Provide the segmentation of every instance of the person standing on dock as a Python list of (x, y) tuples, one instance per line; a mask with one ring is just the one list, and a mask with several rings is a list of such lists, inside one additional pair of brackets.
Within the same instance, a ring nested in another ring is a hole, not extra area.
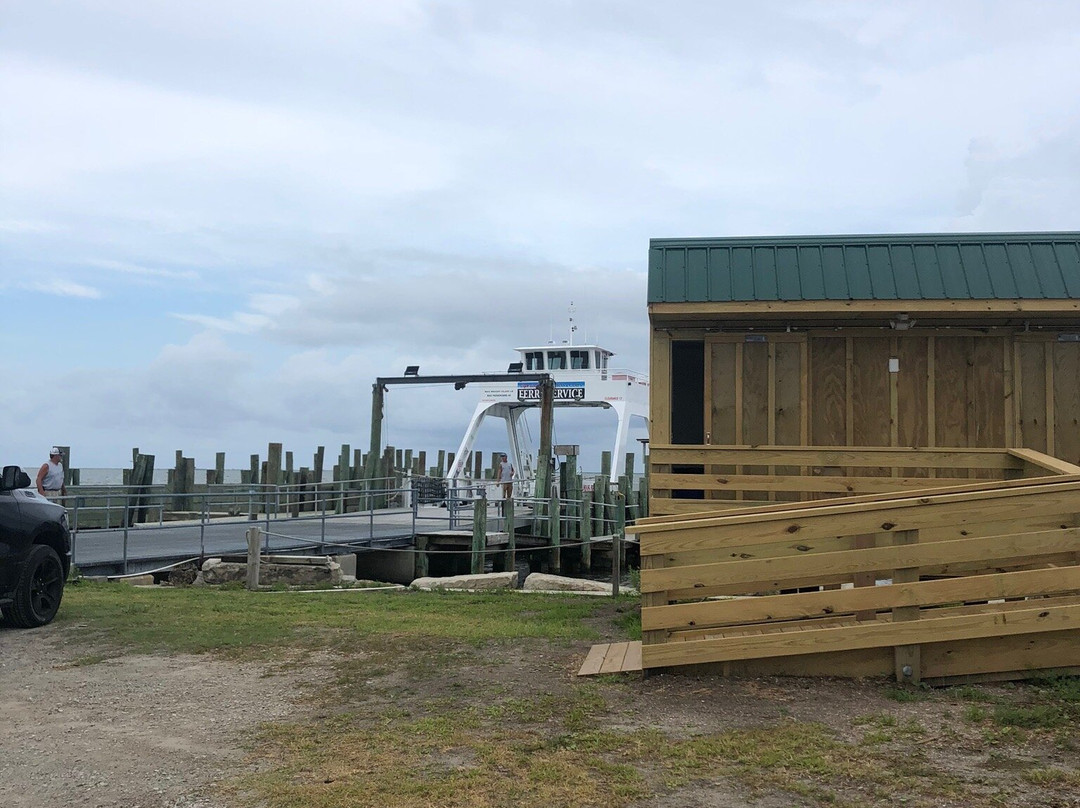
[(42, 465), (37, 475), (36, 484), (38, 493), (52, 501), (57, 501), (66, 496), (66, 487), (64, 483), (65, 473), (62, 455), (60, 449), (54, 446), (50, 449), (49, 461)]
[(513, 479), (515, 475), (515, 470), (513, 466), (509, 461), (506, 453), (501, 453), (496, 471), (496, 478), (501, 485), (502, 495), (504, 500), (512, 497), (513, 493)]

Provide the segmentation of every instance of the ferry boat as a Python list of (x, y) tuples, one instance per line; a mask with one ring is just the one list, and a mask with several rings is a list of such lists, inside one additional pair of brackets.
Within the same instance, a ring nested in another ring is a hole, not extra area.
[[(616, 354), (597, 344), (574, 344), (570, 342), (515, 348), (519, 359), (508, 367), (511, 372), (548, 373), (555, 384), (553, 405), (556, 409), (570, 407), (608, 408), (614, 411), (617, 421), (612, 447), (611, 481), (615, 483), (624, 472), (631, 419), (640, 418), (648, 429), (649, 399), (649, 380), (646, 374), (613, 367), (610, 360)], [(505, 423), (508, 445), (507, 457), (513, 464), (519, 480), (532, 477), (531, 448), (525, 441), (522, 428), (523, 416), (530, 409), (540, 407), (540, 384), (535, 381), (492, 381), (483, 383), (479, 400), (446, 478), (447, 486), (452, 489), (466, 487), (471, 481), (466, 479), (467, 465), (480, 426), (488, 417), (502, 419)]]

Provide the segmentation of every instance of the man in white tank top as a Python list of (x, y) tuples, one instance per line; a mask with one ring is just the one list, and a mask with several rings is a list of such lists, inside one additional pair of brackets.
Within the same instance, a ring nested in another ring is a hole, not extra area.
[(36, 484), (38, 493), (53, 501), (59, 500), (66, 495), (66, 488), (64, 484), (65, 474), (62, 455), (58, 447), (51, 447), (49, 461), (41, 466), (37, 475)]

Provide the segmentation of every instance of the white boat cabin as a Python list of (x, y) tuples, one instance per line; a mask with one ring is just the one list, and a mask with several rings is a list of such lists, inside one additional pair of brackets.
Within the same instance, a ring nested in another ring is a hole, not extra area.
[[(555, 384), (554, 407), (598, 407), (612, 409), (618, 417), (612, 447), (611, 481), (615, 482), (624, 472), (630, 421), (634, 418), (641, 418), (647, 428), (649, 409), (649, 382), (646, 374), (612, 367), (613, 352), (596, 344), (550, 344), (517, 348), (518, 360), (509, 365), (507, 373), (549, 373)], [(493, 381), (482, 384), (480, 398), (447, 476), (447, 482), (452, 487), (467, 485), (468, 461), (481, 423), (489, 416), (503, 419), (506, 425), (509, 457), (520, 477), (531, 476), (531, 457), (536, 447), (524, 446), (520, 421), (527, 409), (540, 407), (540, 387), (537, 381)]]

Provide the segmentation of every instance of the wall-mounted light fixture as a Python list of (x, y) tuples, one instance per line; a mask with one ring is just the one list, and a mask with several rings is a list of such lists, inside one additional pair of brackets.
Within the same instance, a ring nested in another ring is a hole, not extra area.
[(898, 313), (896, 318), (890, 320), (890, 325), (893, 330), (907, 330), (915, 325), (915, 321), (910, 319), (909, 313)]

